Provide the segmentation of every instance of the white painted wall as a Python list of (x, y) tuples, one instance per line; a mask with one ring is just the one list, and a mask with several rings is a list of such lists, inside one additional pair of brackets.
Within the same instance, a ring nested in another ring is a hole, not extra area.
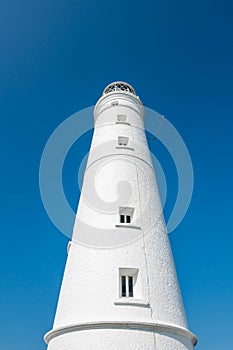
[(78, 349), (83, 350), (85, 349), (100, 350), (104, 349), (113, 350), (125, 349), (130, 350), (152, 350), (156, 349), (163, 350), (192, 350), (192, 345), (180, 336), (172, 336), (169, 334), (153, 333), (145, 332), (138, 330), (100, 329), (93, 331), (93, 330), (77, 332), (64, 335), (52, 340), (50, 344), (50, 350), (76, 350)]
[[(187, 325), (172, 255), (164, 223), (158, 190), (145, 135), (143, 122), (144, 112), (142, 104), (136, 96), (123, 92), (116, 92), (103, 96), (98, 102), (95, 109), (95, 129), (76, 220), (73, 235), (73, 241), (70, 247), (53, 328), (47, 337), (52, 339), (49, 343), (49, 350), (65, 349), (70, 350), (78, 348), (88, 350), (92, 349), (113, 350), (127, 349), (192, 350), (195, 336), (187, 330)], [(119, 293), (119, 268), (133, 268), (139, 271), (135, 298), (122, 305)], [(119, 227), (119, 206), (134, 207), (134, 215), (130, 227)], [(164, 328), (146, 330), (140, 326), (136, 329), (126, 329), (119, 326), (116, 330), (107, 325), (119, 322), (125, 324), (129, 322), (151, 324), (163, 324)], [(129, 136), (128, 149), (118, 148), (118, 136)], [(71, 332), (71, 325), (83, 325), (91, 322), (96, 325), (84, 330), (79, 328)], [(117, 124), (117, 114), (127, 114), (127, 124)], [(59, 328), (63, 329), (60, 335), (55, 334)], [(118, 106), (112, 106), (112, 101), (118, 101)]]

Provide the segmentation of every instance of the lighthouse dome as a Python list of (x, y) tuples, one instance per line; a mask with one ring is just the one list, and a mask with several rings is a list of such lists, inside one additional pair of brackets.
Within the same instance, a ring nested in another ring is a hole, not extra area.
[(133, 87), (129, 84), (125, 82), (121, 81), (117, 81), (110, 84), (104, 89), (103, 94), (104, 95), (114, 92), (127, 92), (132, 94), (136, 96), (136, 93)]

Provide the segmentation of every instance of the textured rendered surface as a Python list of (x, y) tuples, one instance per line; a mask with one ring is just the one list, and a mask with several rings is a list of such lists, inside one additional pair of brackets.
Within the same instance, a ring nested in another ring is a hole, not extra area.
[[(91, 322), (105, 322), (113, 324), (118, 321), (127, 322), (163, 323), (169, 326), (172, 331), (161, 332), (154, 329), (125, 329), (110, 327), (82, 329), (55, 336), (49, 343), (49, 350), (99, 349), (118, 350), (124, 348), (131, 349), (192, 350), (194, 341), (191, 336), (176, 334), (176, 327), (188, 328), (169, 242), (164, 222), (158, 189), (145, 135), (143, 121), (143, 106), (137, 97), (129, 93), (116, 91), (103, 96), (98, 102), (95, 109), (95, 129), (79, 204), (76, 222), (74, 226), (73, 241), (70, 246), (53, 329)], [(134, 298), (128, 298), (127, 303), (120, 303), (119, 284), (119, 268), (131, 268), (138, 272), (134, 288)], [(119, 225), (119, 208), (126, 206), (134, 209), (132, 222), (128, 225)], [(127, 147), (118, 147), (118, 136), (129, 137)], [(127, 119), (124, 123), (119, 122), (118, 115), (125, 115)]]

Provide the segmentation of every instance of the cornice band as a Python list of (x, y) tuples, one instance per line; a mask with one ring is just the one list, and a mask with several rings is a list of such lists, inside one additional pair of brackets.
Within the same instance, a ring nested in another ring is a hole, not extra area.
[(100, 321), (95, 322), (89, 322), (72, 325), (67, 326), (54, 329), (45, 334), (44, 339), (47, 344), (54, 338), (65, 334), (84, 330), (103, 329), (118, 329), (137, 330), (153, 332), (159, 332), (168, 333), (176, 335), (183, 337), (192, 342), (194, 346), (197, 344), (197, 337), (191, 332), (185, 328), (178, 326), (170, 324), (159, 323), (145, 322), (121, 321), (117, 321), (113, 322), (110, 321), (106, 322)]

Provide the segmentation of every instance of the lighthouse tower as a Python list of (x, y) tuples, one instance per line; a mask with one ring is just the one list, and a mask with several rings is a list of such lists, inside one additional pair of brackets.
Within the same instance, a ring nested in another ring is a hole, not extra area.
[(154, 171), (146, 139), (144, 127), (144, 106), (129, 83), (115, 82), (106, 87), (94, 110), (95, 127), (83, 183), (72, 239), (68, 246), (68, 255), (53, 328), (45, 336), (45, 340), (48, 345), (48, 350), (167, 350), (192, 350), (197, 342), (196, 336), (188, 330), (180, 291), (169, 241), (164, 220)]

